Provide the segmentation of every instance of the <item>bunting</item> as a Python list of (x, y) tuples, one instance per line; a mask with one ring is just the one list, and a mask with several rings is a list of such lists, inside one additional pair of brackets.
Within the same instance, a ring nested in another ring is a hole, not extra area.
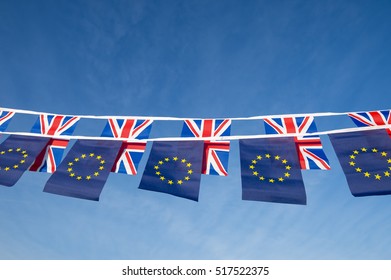
[[(381, 111), (374, 111), (364, 112), (350, 113), (348, 114), (349, 116), (358, 127), (362, 127), (369, 126), (373, 127), (387, 125), (391, 125), (391, 111), (389, 110), (385, 110)], [(391, 137), (391, 128), (388, 128), (387, 131), (390, 137)]]
[[(52, 136), (67, 135), (72, 135), (73, 132), (80, 118), (78, 117), (59, 115), (45, 114), (41, 114), (36, 121), (31, 131), (33, 133), (44, 135)], [(50, 173), (54, 173), (56, 169), (61, 161), (63, 153), (67, 146), (70, 141), (65, 139), (50, 138), (50, 140), (47, 144), (45, 148), (38, 156), (32, 165), (29, 169), (31, 171), (45, 172)]]
[[(52, 173), (44, 188), (45, 192), (66, 196), (98, 201), (102, 190), (111, 172), (136, 175), (148, 142), (153, 142), (138, 189), (164, 193), (198, 202), (202, 174), (228, 176), (228, 160), (231, 142), (237, 139), (239, 143), (240, 171), (242, 186), (242, 199), (246, 200), (305, 205), (307, 201), (301, 169), (330, 169), (330, 165), (320, 139), (320, 135), (328, 135), (346, 178), (348, 186), (353, 196), (391, 195), (391, 110), (385, 110), (339, 113), (319, 113), (300, 115), (259, 116), (246, 118), (212, 119), (202, 119), (151, 117), (77, 116), (69, 116), (47, 113), (0, 108), (0, 134), (10, 135), (0, 143), (0, 185), (14, 186), (26, 170)], [(231, 135), (231, 120), (248, 120), (260, 119), (264, 120), (266, 134), (254, 135)], [(153, 120), (182, 121), (182, 131), (179, 137), (167, 137), (149, 138)], [(358, 127), (322, 131), (318, 131), (315, 124), (315, 117), (327, 117), (344, 115), (352, 119)], [(78, 121), (85, 118), (104, 119), (106, 123), (100, 136), (73, 136)], [(6, 132), (7, 125), (16, 113), (39, 115), (30, 132)], [(76, 141), (63, 160), (64, 151), (72, 138)]]
[(11, 111), (0, 111), (0, 132), (3, 131), (5, 131), (8, 126), (9, 123), (12, 118), (15, 114), (15, 112)]
[[(316, 169), (329, 170), (330, 168), (328, 160), (323, 150), (323, 149), (319, 135), (304, 135), (302, 136), (294, 137), (296, 148), (300, 161), (301, 169)], [(301, 133), (301, 134), (318, 132), (314, 121), (314, 117), (310, 116), (294, 118), (296, 117), (277, 118), (264, 118), (266, 134), (288, 134)]]
[[(204, 141), (202, 168), (202, 174), (226, 176), (228, 175), (228, 161), (230, 145), (230, 141)], [(213, 137), (230, 136), (231, 119), (225, 119), (219, 120), (213, 119), (195, 120), (189, 119), (184, 121), (181, 137), (194, 137), (198, 138), (203, 137)]]
[[(123, 119), (109, 118), (101, 136), (117, 138), (138, 139), (148, 139), (151, 128), (152, 120), (136, 119)], [(131, 175), (136, 175), (137, 171), (138, 165), (146, 148), (146, 141), (123, 141), (120, 151), (113, 167), (111, 171), (117, 173), (121, 173)]]

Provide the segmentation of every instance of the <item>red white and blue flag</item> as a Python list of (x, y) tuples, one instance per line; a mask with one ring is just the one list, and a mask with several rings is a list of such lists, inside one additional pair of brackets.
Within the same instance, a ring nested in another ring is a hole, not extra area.
[[(294, 137), (297, 152), (299, 157), (301, 169), (316, 169), (329, 170), (330, 166), (325, 153), (324, 153), (320, 138), (318, 135), (308, 135), (306, 136), (302, 136)], [(317, 132), (317, 130), (313, 116), (307, 116), (305, 117), (300, 117), (270, 118), (264, 118), (265, 126), (265, 130), (267, 134), (290, 134), (301, 133), (301, 134)]]
[[(148, 139), (153, 120), (135, 119), (125, 119), (109, 118), (101, 136), (117, 138), (138, 139)], [(122, 173), (130, 175), (136, 175), (137, 171), (138, 165), (146, 148), (146, 141), (124, 141), (119, 152), (114, 165), (111, 171), (117, 173)]]
[[(230, 141), (204, 141), (202, 170), (202, 174), (212, 175), (227, 176), (228, 174), (228, 162), (230, 146)], [(231, 119), (226, 119), (189, 119), (184, 121), (181, 137), (194, 137), (198, 138), (203, 137), (211, 137), (230, 136)]]
[(0, 111), (0, 131), (5, 131), (9, 123), (13, 116), (14, 116), (15, 112), (9, 111)]
[(55, 115), (45, 114), (41, 114), (38, 118), (31, 131), (33, 133), (54, 136), (48, 143), (41, 153), (39, 154), (34, 162), (29, 169), (31, 171), (35, 171), (51, 173), (55, 172), (62, 159), (63, 153), (67, 146), (70, 140), (62, 139), (56, 139), (55, 136), (66, 135), (72, 135), (73, 132), (80, 118), (73, 116)]
[[(382, 111), (372, 111), (366, 112), (350, 113), (348, 114), (349, 116), (358, 127), (372, 126), (376, 126), (391, 125), (391, 111), (389, 110), (386, 110)], [(391, 138), (391, 129), (387, 129), (387, 131)]]

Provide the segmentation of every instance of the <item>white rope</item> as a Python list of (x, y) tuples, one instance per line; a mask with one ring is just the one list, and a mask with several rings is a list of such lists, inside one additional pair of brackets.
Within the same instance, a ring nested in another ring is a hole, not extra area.
[[(345, 115), (353, 113), (358, 113), (357, 112), (334, 112), (312, 113), (289, 114), (269, 115), (263, 115), (247, 117), (225, 118), (212, 118), (215, 119), (219, 119), (242, 120), (255, 120), (267, 118), (274, 118), (297, 117), (303, 117), (308, 116), (319, 117), (338, 116)], [(206, 119), (204, 118), (190, 118), (168, 117), (144, 116), (109, 116), (87, 115), (70, 115), (77, 117), (87, 119), (107, 119), (112, 118), (125, 119), (129, 118), (136, 119), (165, 120), (166, 121), (178, 121), (190, 119)], [(41, 112), (36, 111), (7, 108), (0, 107), (0, 111), (11, 111), (16, 113), (34, 115), (60, 115), (55, 113)], [(385, 110), (390, 110), (389, 108)]]
[(370, 126), (353, 128), (339, 129), (334, 130), (322, 131), (311, 133), (300, 133), (278, 134), (270, 134), (248, 135), (225, 136), (215, 137), (201, 137), (197, 138), (193, 137), (164, 137), (144, 139), (115, 138), (111, 137), (91, 136), (84, 136), (46, 135), (34, 133), (18, 132), (0, 132), (0, 134), (11, 135), (31, 136), (38, 137), (42, 137), (58, 139), (71, 140), (83, 139), (84, 140), (102, 140), (117, 141), (140, 142), (167, 141), (227, 141), (245, 139), (271, 138), (288, 137), (294, 137), (313, 136), (335, 134), (351, 132), (365, 131), (385, 129), (391, 129), (391, 125), (380, 125), (378, 126)]

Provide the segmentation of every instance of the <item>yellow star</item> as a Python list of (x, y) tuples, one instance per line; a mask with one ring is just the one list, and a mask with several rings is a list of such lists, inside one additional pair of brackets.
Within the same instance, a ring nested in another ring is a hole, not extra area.
[(355, 159), (357, 157), (354, 155), (350, 155), (351, 160), (352, 159)]
[(387, 160), (387, 163), (391, 164), (391, 158)]
[(158, 164), (161, 165), (163, 164), (163, 161), (159, 161)]
[(367, 152), (367, 149), (365, 148), (361, 148), (362, 153), (363, 152)]
[(79, 158), (75, 158), (74, 161), (77, 162), (79, 161)]
[(365, 172), (364, 175), (365, 177), (369, 178), (370, 177), (370, 173), (369, 172)]
[(182, 159), (181, 162), (184, 163), (188, 160), (185, 159)]
[(158, 171), (154, 174), (159, 175), (161, 175), (161, 173), (162, 172)]
[(175, 183), (171, 180), (169, 180), (168, 183), (169, 184), (171, 185)]
[(98, 160), (99, 160), (103, 157), (99, 155), (95, 158)]
[(177, 183), (179, 185), (183, 184), (183, 181), (182, 180), (178, 180)]
[(282, 162), (284, 164), (286, 164), (288, 161), (285, 159), (283, 159)]
[(381, 176), (378, 174), (376, 174), (375, 177), (376, 180), (381, 180)]
[(1, 154), (4, 155), (5, 153), (5, 151), (1, 151)]
[(23, 153), (21, 154), (26, 154), (28, 152), (25, 150), (21, 152)]
[(21, 148), (17, 148), (16, 151), (19, 152), (21, 151)]
[(359, 151), (358, 150), (354, 150), (353, 153), (355, 154), (359, 154)]
[(355, 162), (354, 161), (350, 161), (352, 162), (349, 162), (350, 166), (355, 166)]
[(26, 158), (28, 157), (28, 154), (24, 154), (23, 157)]
[(284, 173), (284, 176), (288, 178), (290, 177), (290, 173), (289, 172), (285, 172), (287, 173)]
[(254, 169), (256, 167), (254, 165), (250, 165), (249, 167), (250, 169)]
[(381, 156), (386, 157), (387, 156), (387, 152), (383, 152), (385, 151), (381, 152)]
[(165, 177), (164, 176), (160, 176), (160, 180), (164, 181), (165, 179)]
[(19, 166), (17, 164), (12, 167), (15, 169), (17, 169)]
[(378, 151), (375, 147), (374, 149), (373, 147), (372, 152), (377, 153)]
[(71, 173), (70, 176), (71, 177), (75, 177), (76, 176), (75, 173)]
[(269, 179), (270, 184), (271, 183), (274, 183), (276, 181), (273, 179)]
[(163, 159), (167, 162), (171, 159), (168, 158)]
[(288, 165), (284, 168), (287, 170), (291, 170), (291, 166)]
[(101, 164), (105, 164), (106, 163), (105, 160), (101, 160), (100, 162)]
[(390, 172), (386, 171), (385, 170), (384, 174), (386, 177), (390, 177)]
[(73, 166), (74, 163), (73, 162), (69, 162), (68, 165), (69, 166)]
[(73, 168), (68, 168), (67, 171), (69, 172), (73, 171)]
[(358, 167), (358, 168), (355, 169), (357, 173), (358, 172), (362, 172), (362, 169)]
[(77, 179), (78, 180), (82, 180), (82, 176), (77, 176), (76, 180)]
[(252, 163), (255, 164), (258, 162), (256, 160), (252, 160)]
[(260, 176), (259, 179), (260, 180), (262, 181), (265, 180), (264, 176)]
[(159, 168), (158, 164), (157, 166), (156, 164), (154, 167), (155, 170), (158, 170)]
[(279, 160), (280, 158), (279, 154), (278, 156), (277, 154), (275, 157), (275, 160)]
[(91, 180), (91, 176), (89, 174), (87, 177), (86, 175), (86, 180)]
[(262, 158), (261, 154), (260, 156), (259, 154), (257, 157), (258, 160), (261, 160)]
[(176, 161), (178, 160), (178, 157), (173, 157), (173, 160)]
[(104, 166), (99, 166), (99, 170), (104, 170)]
[(266, 154), (265, 156), (266, 158), (270, 158), (272, 156), (270, 154)]
[(21, 159), (23, 160), (20, 160), (21, 165), (22, 164), (25, 163), (25, 160)]
[(12, 152), (14, 150), (11, 148), (7, 150), (9, 151), (7, 152)]
[(82, 154), (81, 157), (81, 158), (85, 159), (87, 157), (86, 154)]
[(190, 180), (190, 178), (191, 177), (187, 176), (185, 178), (186, 181)]
[(191, 167), (192, 165), (190, 162), (186, 164), (187, 167)]
[(254, 170), (253, 175), (258, 176), (259, 173), (256, 171), (255, 172)]
[(90, 153), (89, 155), (90, 157), (94, 157), (96, 155), (94, 153)]
[(9, 171), (10, 169), (10, 167), (5, 167), (4, 169), (5, 171)]
[(190, 174), (194, 173), (193, 172), (190, 168), (187, 173)]
[(99, 172), (94, 172), (94, 176), (96, 176), (96, 177), (100, 175)]
[(277, 179), (281, 182), (282, 182), (285, 180), (281, 177)]

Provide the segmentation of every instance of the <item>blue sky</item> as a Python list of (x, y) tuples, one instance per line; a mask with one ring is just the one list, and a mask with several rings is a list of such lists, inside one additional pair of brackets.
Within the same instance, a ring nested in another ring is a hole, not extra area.
[[(69, 114), (165, 116), (209, 118), (295, 113), (360, 111), (390, 108), (391, 36), (390, 1), (194, 1), (9, 1), (0, 1), (0, 107), (6, 107)], [(54, 195), (41, 192), (50, 175), (39, 173), (26, 173), (13, 188), (0, 187), (0, 259), (391, 259), (391, 196), (354, 198), (350, 193), (341, 168), (327, 137), (321, 137), (332, 171), (303, 171), (308, 201), (308, 206), (242, 201), (238, 141), (232, 141), (228, 177), (202, 176), (200, 202), (195, 202), (164, 194), (139, 190), (138, 186), (148, 153), (144, 156), (137, 176), (111, 174), (102, 193), (100, 203)], [(181, 128), (181, 122), (154, 122), (150, 137), (179, 136)], [(232, 124), (232, 134), (258, 134), (264, 131), (262, 121), (237, 121)], [(316, 118), (319, 131), (354, 126), (347, 117)], [(80, 135), (100, 135), (104, 121), (82, 120), (74, 133)], [(36, 117), (18, 115), (9, 126), (10, 131), (30, 131)]]

